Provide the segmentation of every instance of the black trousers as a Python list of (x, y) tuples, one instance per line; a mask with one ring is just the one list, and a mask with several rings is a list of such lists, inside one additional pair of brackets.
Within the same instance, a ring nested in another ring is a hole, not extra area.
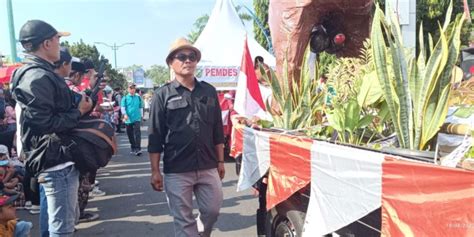
[(140, 150), (141, 148), (141, 140), (140, 121), (129, 124), (126, 124), (126, 127), (127, 135), (129, 139), (131, 146), (132, 151)]
[(116, 127), (116, 131), (118, 132), (119, 130), (120, 132), (122, 128), (122, 124), (123, 122), (121, 118), (122, 118), (122, 113), (120, 109), (118, 112), (118, 116), (119, 120), (118, 118), (118, 123)]
[(36, 180), (31, 180), (34, 179), (31, 174), (27, 171), (26, 170), (23, 182), (24, 190), (25, 197), (26, 201), (31, 201), (33, 206), (34, 205), (40, 205), (39, 183), (36, 182)]
[(85, 213), (85, 208), (87, 207), (89, 196), (89, 192), (93, 190), (92, 189), (91, 185), (89, 182), (89, 173), (84, 173), (86, 174), (80, 174), (79, 179), (78, 201), (78, 202), (80, 214), (80, 217), (83, 217)]

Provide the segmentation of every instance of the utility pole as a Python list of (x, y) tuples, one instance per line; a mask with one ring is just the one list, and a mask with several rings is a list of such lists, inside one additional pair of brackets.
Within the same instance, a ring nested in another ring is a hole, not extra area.
[(117, 69), (117, 54), (116, 52), (118, 49), (115, 42), (114, 43), (113, 48), (112, 48), (114, 52), (114, 61), (115, 69)]
[(136, 44), (134, 42), (130, 42), (119, 45), (115, 45), (117, 44), (115, 43), (112, 45), (107, 44), (103, 42), (94, 42), (94, 44), (100, 44), (108, 47), (112, 49), (114, 53), (114, 68), (117, 69), (117, 50), (121, 47), (125, 46), (126, 45), (132, 45)]
[(7, 0), (7, 12), (9, 29), (10, 41), (10, 45), (11, 57), (12, 63), (16, 63), (17, 61), (17, 56), (16, 45), (17, 41), (15, 35), (14, 24), (12, 2), (11, 0)]

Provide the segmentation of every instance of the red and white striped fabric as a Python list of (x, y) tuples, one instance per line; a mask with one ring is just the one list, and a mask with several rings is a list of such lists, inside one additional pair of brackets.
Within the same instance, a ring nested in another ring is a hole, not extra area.
[[(260, 132), (238, 126), (234, 132), (235, 137), (234, 152), (238, 154), (240, 146), (244, 153), (241, 173), (246, 175), (239, 178), (239, 191), (249, 187), (262, 176), (269, 162), (269, 180), (267, 194), (267, 208), (269, 209), (280, 203), (311, 182), (311, 195), (304, 228), (304, 236), (319, 236), (333, 232), (359, 219), (380, 207), (382, 211), (382, 236), (474, 236), (474, 172), (397, 159), (380, 153), (292, 136), (265, 132)], [(248, 150), (252, 154), (245, 155)]]
[(241, 67), (240, 68), (234, 104), (234, 110), (239, 114), (250, 118), (254, 116), (262, 117), (266, 116), (265, 110), (265, 105), (263, 101), (254, 67), (252, 58), (249, 51), (247, 43), (247, 39), (245, 38), (244, 48)]
[(311, 150), (311, 195), (305, 223), (304, 236), (319, 236), (333, 232), (347, 225), (377, 209), (382, 206), (382, 236), (474, 236), (474, 172), (448, 168), (417, 162), (401, 160), (380, 153), (315, 141)]
[(252, 187), (267, 171), (269, 167), (270, 163), (269, 133), (260, 132), (244, 126), (243, 131), (243, 145), (242, 164), (238, 182), (237, 187), (237, 191), (245, 190)]
[(361, 218), (380, 207), (382, 192), (382, 181), (381, 177), (384, 154), (372, 152), (354, 148), (322, 142), (314, 141), (311, 150), (311, 192), (310, 201), (305, 222), (305, 229), (304, 236), (321, 236), (335, 231)]
[(221, 92), (218, 93), (219, 106), (220, 104), (222, 118), (223, 124), (224, 136), (232, 135), (231, 134), (232, 128), (232, 124), (230, 120), (231, 113), (231, 109), (233, 105), (231, 100), (225, 98), (225, 93)]
[(236, 157), (242, 154), (243, 148), (243, 133), (245, 126), (241, 124), (238, 123), (238, 121), (232, 121), (233, 125), (231, 136), (230, 156), (235, 157)]

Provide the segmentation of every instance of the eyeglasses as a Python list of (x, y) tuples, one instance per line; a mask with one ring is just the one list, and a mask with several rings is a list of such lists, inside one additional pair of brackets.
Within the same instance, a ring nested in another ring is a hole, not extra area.
[(179, 61), (184, 62), (188, 59), (192, 62), (196, 62), (197, 60), (197, 55), (195, 54), (189, 54), (189, 55), (182, 53), (178, 54), (173, 58), (175, 58), (179, 60)]

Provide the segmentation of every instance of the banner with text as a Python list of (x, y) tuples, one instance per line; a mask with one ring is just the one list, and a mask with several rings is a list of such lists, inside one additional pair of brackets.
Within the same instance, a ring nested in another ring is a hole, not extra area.
[(240, 67), (218, 66), (202, 66), (198, 67), (196, 75), (197, 79), (204, 81), (209, 83), (215, 87), (219, 90), (236, 90)]

